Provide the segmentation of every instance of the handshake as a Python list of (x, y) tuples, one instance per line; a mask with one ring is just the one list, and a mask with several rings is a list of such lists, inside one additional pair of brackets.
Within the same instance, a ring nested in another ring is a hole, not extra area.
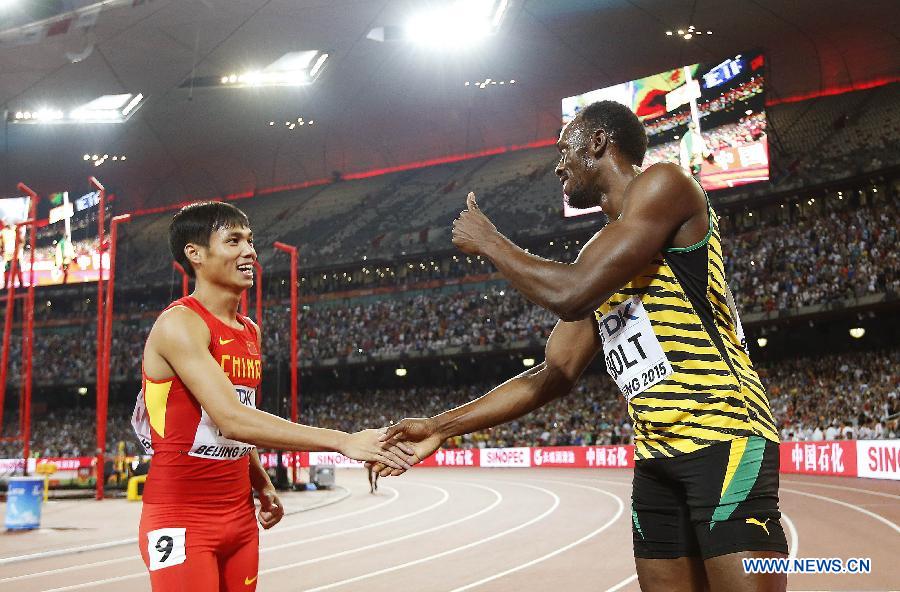
[(445, 438), (437, 431), (437, 424), (432, 418), (409, 418), (387, 428), (364, 430), (348, 435), (339, 451), (345, 456), (361, 461), (372, 467), (374, 472), (380, 476), (399, 476), (416, 464), (427, 458), (441, 445)]

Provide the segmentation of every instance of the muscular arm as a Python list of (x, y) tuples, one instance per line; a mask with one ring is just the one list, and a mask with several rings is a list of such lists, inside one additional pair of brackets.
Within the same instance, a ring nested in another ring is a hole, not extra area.
[(575, 383), (601, 346), (593, 319), (584, 319), (573, 322), (558, 322), (547, 342), (544, 362), (507, 381), (480, 398), (434, 417), (436, 431), (442, 439), (492, 427), (515, 419), (569, 393)]
[(499, 233), (483, 247), (483, 252), (512, 284), (530, 300), (567, 321), (585, 318), (598, 306), (633, 277), (670, 243), (677, 232), (691, 217), (703, 212), (699, 205), (704, 202), (699, 186), (677, 166), (655, 165), (632, 181), (627, 191), (622, 216), (609, 224), (586, 244), (575, 261), (569, 264), (552, 261), (527, 253)]
[[(558, 322), (548, 339), (544, 362), (504, 383), (478, 399), (430, 418), (408, 418), (389, 428), (383, 439), (388, 442), (405, 442), (411, 445), (417, 459), (421, 461), (431, 455), (447, 438), (495, 426), (522, 416), (568, 393), (601, 346), (593, 319), (585, 319), (573, 322)], [(402, 471), (387, 468), (378, 462), (374, 469), (380, 476), (399, 475)]]
[(361, 448), (362, 438), (339, 431), (296, 424), (276, 416), (241, 404), (234, 395), (234, 386), (209, 351), (210, 332), (202, 319), (192, 311), (182, 307), (174, 307), (161, 315), (151, 331), (145, 350), (145, 370), (152, 378), (154, 369), (165, 377), (175, 373), (210, 416), (225, 437), (267, 448), (288, 450), (337, 451), (360, 460), (375, 460), (371, 456), (386, 456), (392, 465), (400, 464), (396, 455), (389, 451), (377, 452), (368, 444), (369, 438)]

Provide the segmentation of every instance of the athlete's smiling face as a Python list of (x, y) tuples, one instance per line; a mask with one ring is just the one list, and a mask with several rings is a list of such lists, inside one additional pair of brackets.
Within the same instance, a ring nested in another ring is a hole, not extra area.
[(197, 272), (206, 279), (217, 285), (245, 289), (253, 286), (254, 276), (254, 266), (257, 256), (253, 243), (253, 237), (251, 229), (247, 227), (223, 227), (213, 231), (210, 236), (208, 247), (199, 247), (202, 254), (202, 260)]
[(564, 126), (560, 134), (557, 146), (561, 156), (555, 171), (563, 185), (563, 191), (572, 207), (583, 209), (600, 205), (601, 194), (595, 189), (595, 180), (598, 173), (596, 160), (591, 151), (591, 138), (580, 119), (577, 117)]

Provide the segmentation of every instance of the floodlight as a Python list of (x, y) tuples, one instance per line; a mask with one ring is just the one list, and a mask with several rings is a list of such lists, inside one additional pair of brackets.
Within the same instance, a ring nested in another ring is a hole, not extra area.
[(415, 14), (406, 23), (405, 30), (407, 39), (423, 45), (458, 48), (467, 46), (497, 32), (508, 5), (508, 0), (456, 0), (445, 5)]

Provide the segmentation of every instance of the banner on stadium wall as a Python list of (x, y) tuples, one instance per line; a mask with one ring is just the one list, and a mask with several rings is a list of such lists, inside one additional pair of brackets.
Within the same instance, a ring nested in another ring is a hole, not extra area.
[(846, 441), (826, 442), (783, 442), (780, 446), (780, 473), (786, 473), (841, 476), (857, 476), (857, 457), (855, 441)]
[[(605, 445), (603, 446), (539, 447), (529, 447), (453, 449), (440, 449), (417, 465), (425, 467), (523, 468), (533, 467), (541, 468), (634, 468), (633, 454), (635, 449), (630, 445)], [(338, 453), (302, 452), (294, 456), (288, 452), (283, 455), (283, 465), (290, 467), (295, 457), (300, 466), (308, 466), (312, 464), (330, 464), (340, 468), (363, 468), (365, 464), (346, 457)], [(276, 456), (273, 452), (259, 455), (265, 469), (276, 465)]]
[(886, 441), (856, 441), (857, 476), (862, 477), (895, 480), (900, 480), (900, 440), (890, 440)]
[[(76, 486), (87, 487), (93, 483), (95, 457), (77, 457), (55, 458), (47, 457), (38, 459), (32, 458), (28, 459), (27, 467), (29, 475), (35, 475), (37, 466), (52, 464), (56, 466), (56, 471), (49, 476), (49, 484), (51, 488), (61, 486)], [(6, 482), (10, 476), (21, 475), (24, 461), (20, 459), (0, 459), (0, 482)]]
[(482, 466), (480, 461), (482, 451), (479, 449), (439, 449), (432, 455), (420, 463), (420, 466), (429, 467), (477, 467)]
[[(579, 468), (594, 469), (634, 467), (634, 447), (630, 445), (608, 445), (604, 446), (513, 447), (507, 448), (440, 449), (417, 466), (425, 467), (524, 468)], [(849, 441), (827, 442), (783, 442), (780, 447), (781, 473), (840, 476), (900, 480), (900, 440), (864, 441)], [(28, 474), (34, 474), (37, 464), (54, 463), (58, 471), (51, 476), (51, 486), (82, 483), (93, 476), (94, 457), (28, 459)], [(333, 465), (339, 468), (363, 468), (365, 464), (333, 452), (282, 453), (282, 462), (285, 467), (307, 467), (311, 465)], [(4, 481), (10, 476), (21, 473), (23, 460), (19, 459), (0, 459), (0, 481)], [(260, 459), (264, 468), (273, 468), (277, 463), (277, 455), (273, 453), (260, 453)]]

